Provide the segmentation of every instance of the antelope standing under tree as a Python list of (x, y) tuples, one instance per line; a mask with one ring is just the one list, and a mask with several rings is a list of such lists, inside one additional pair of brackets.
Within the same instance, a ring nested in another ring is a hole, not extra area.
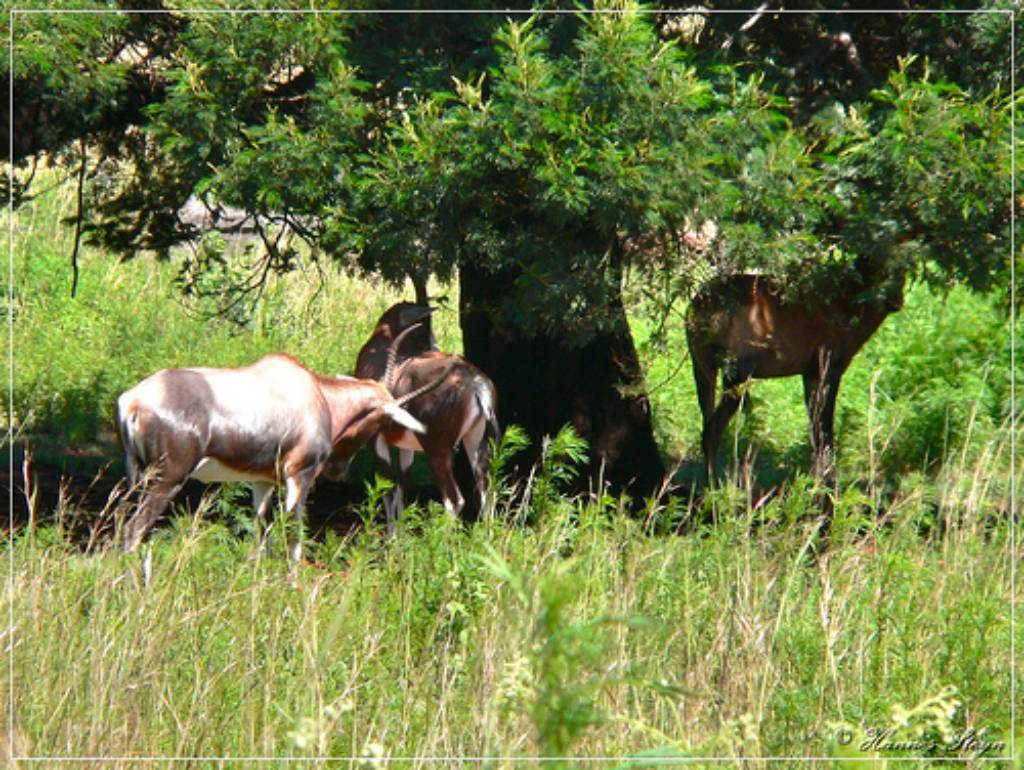
[[(398, 447), (398, 470), (395, 486), (385, 500), (388, 529), (391, 533), (404, 508), (404, 498), (409, 482), (409, 473), (416, 451), (423, 452), (440, 491), (445, 509), (457, 516), (466, 503), (452, 472), (452, 452), (461, 441), (469, 459), (478, 503), (482, 511), (486, 504), (490, 467), (490, 439), (498, 440), (500, 431), (496, 416), (496, 390), (491, 380), (476, 367), (460, 356), (454, 355), (455, 366), (438, 387), (409, 405), (409, 412), (427, 427), (426, 433), (418, 434), (398, 426), (385, 428), (373, 445), (380, 469), (392, 477), (390, 446)], [(356, 359), (356, 377), (382, 379), (397, 396), (414, 391), (438, 375), (449, 355), (437, 351), (430, 327), (431, 307), (402, 301), (391, 307), (382, 316)], [(396, 348), (400, 363), (392, 378), (387, 374), (385, 350)]]
[(396, 400), (382, 383), (342, 376), (330, 378), (313, 373), (291, 356), (277, 352), (245, 367), (164, 369), (148, 377), (118, 397), (116, 421), (118, 433), (126, 455), (128, 481), (143, 488), (137, 511), (126, 526), (123, 538), (125, 549), (133, 551), (190, 477), (207, 483), (235, 481), (250, 482), (258, 523), (265, 521), (274, 488), (283, 482), (286, 490), (285, 507), (295, 523), (287, 544), (292, 562), (301, 559), (301, 527), (305, 500), (316, 478), (322, 473), (330, 479), (342, 479), (356, 450), (387, 426), (398, 425), (405, 431), (421, 434), (427, 429), (402, 406), (441, 382), (437, 380)]
[[(816, 305), (784, 299), (769, 275), (737, 274), (715, 280), (698, 292), (691, 305), (687, 321), (687, 334), (699, 404), (703, 418), (702, 446), (709, 483), (713, 482), (716, 457), (723, 431), (741, 403), (741, 389), (749, 380), (802, 375), (814, 472), (827, 486), (834, 486), (834, 410), (841, 379), (854, 356), (888, 316), (903, 306), (903, 278), (900, 274), (889, 284), (880, 284), (889, 294), (882, 299), (862, 297), (854, 290)], [(723, 371), (723, 397), (716, 407), (716, 382), (719, 370)], [(866, 296), (865, 285), (857, 288)]]

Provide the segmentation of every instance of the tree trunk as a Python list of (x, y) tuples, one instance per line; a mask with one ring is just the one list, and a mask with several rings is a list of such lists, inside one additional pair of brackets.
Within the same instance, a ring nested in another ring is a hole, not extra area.
[(525, 473), (539, 457), (541, 440), (569, 424), (590, 443), (590, 467), (579, 485), (583, 490), (600, 475), (613, 492), (628, 491), (636, 500), (659, 489), (665, 471), (653, 434), (649, 405), (643, 386), (643, 375), (620, 299), (608, 310), (616, 321), (614, 332), (601, 333), (583, 347), (570, 347), (555, 337), (544, 334), (528, 339), (496, 322), (489, 310), (513, 290), (514, 273), (489, 274), (465, 265), (460, 268), (460, 313), (465, 356), (493, 379), (498, 391), (498, 414), (501, 425), (518, 424), (531, 438), (531, 446), (516, 462), (517, 471)]

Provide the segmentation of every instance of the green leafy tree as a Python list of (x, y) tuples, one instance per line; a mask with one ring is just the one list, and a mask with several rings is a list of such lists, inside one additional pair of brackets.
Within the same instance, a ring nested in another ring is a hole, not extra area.
[(699, 78), (676, 47), (659, 41), (652, 27), (636, 15), (591, 15), (583, 19), (574, 45), (559, 55), (536, 20), (508, 24), (496, 36), (499, 64), (487, 75), (417, 104), (393, 130), (356, 197), (366, 263), (396, 278), (411, 270), (448, 276), (460, 271), (466, 353), (497, 378), (505, 416), (539, 437), (570, 421), (595, 447), (594, 464), (604, 463), (606, 475), (620, 482), (639, 477), (649, 489), (663, 471), (652, 440), (639, 366), (626, 323), (620, 290), (636, 244), (664, 240), (696, 209), (702, 188), (698, 168), (714, 162), (700, 133), (717, 98), (709, 84)]
[[(287, 270), (296, 256), (281, 233), (297, 233), (320, 256), (393, 281), (459, 278), (465, 354), (498, 381), (503, 422), (521, 422), (535, 440), (570, 422), (589, 442), (593, 470), (621, 487), (650, 492), (663, 473), (622, 293), (630, 280), (646, 281), (658, 295), (660, 313), (711, 273), (755, 269), (777, 274), (790, 290), (812, 297), (853, 289), (866, 301), (881, 298), (906, 274), (941, 287), (960, 281), (982, 291), (1005, 284), (1009, 222), (1009, 107), (1006, 68), (971, 65), (972, 56), (999, 57), (1008, 36), (1008, 15), (771, 14), (768, 2), (749, 14), (642, 13), (635, 5), (601, 6), (602, 13), (545, 15), (507, 20), (504, 14), (399, 15), (140, 13), (15, 16), (15, 161), (25, 166), (44, 152), (77, 176), (83, 193), (76, 224), (84, 235), (124, 255), (148, 248), (164, 254), (196, 229), (178, 213), (190, 196), (250, 213), (265, 250), (249, 278), (256, 289), (269, 270)], [(692, 233), (713, 220), (718, 236), (695, 245)], [(185, 277), (200, 276), (205, 263), (185, 264)]]

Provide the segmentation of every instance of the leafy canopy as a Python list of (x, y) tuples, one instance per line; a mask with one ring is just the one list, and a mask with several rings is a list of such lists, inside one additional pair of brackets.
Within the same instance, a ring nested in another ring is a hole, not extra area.
[[(796, 290), (830, 291), (854, 279), (869, 297), (892, 276), (907, 270), (939, 287), (958, 281), (984, 291), (1007, 283), (1010, 100), (992, 71), (965, 87), (947, 78), (969, 71), (947, 56), (938, 75), (923, 58), (905, 58), (874, 88), (815, 87), (800, 99), (788, 92), (780, 67), (756, 56), (786, 57), (768, 22), (760, 21), (746, 60), (710, 55), (706, 47), (665, 34), (664, 18), (627, 3), (598, 9), (611, 12), (502, 21), (500, 16), (418, 17), (388, 26), (387, 17), (302, 14), (215, 15), (190, 12), (18, 18), (14, 72), (24, 93), (42, 92), (52, 115), (78, 115), (77, 131), (102, 149), (98, 155), (75, 154), (63, 121), (42, 122), (60, 133), (32, 140), (69, 149), (65, 162), (88, 166), (87, 234), (123, 254), (147, 247), (164, 252), (194, 230), (176, 214), (190, 195), (253, 213), (269, 255), (262, 268), (287, 269), (296, 254), (277, 238), (286, 226), (321, 253), (396, 282), (433, 273), (447, 279), (463, 264), (508, 277), (515, 285), (494, 316), (524, 333), (555, 332), (581, 343), (621, 317), (609, 312), (632, 270), (658, 286), (666, 303), (714, 272), (754, 269), (780, 274)], [(958, 26), (957, 39), (995, 45), (997, 16)], [(719, 237), (695, 249), (685, 234), (713, 219)], [(901, 40), (930, 39), (930, 18), (900, 30)], [(719, 40), (723, 19), (715, 18), (705, 40)], [(866, 64), (874, 73), (885, 63), (878, 50)]]

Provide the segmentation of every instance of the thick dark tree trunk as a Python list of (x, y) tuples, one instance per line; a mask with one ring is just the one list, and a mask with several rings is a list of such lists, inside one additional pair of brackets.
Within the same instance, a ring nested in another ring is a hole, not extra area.
[(531, 437), (531, 447), (519, 461), (520, 470), (526, 471), (539, 456), (541, 439), (569, 424), (590, 443), (591, 456), (590, 476), (580, 480), (584, 489), (600, 472), (613, 491), (628, 491), (636, 500), (657, 490), (663, 479), (664, 469), (653, 435), (649, 404), (644, 392), (642, 372), (621, 302), (608, 309), (618, 322), (614, 332), (601, 333), (584, 347), (573, 348), (549, 334), (526, 338), (496, 322), (490, 310), (511, 291), (515, 275), (492, 275), (464, 265), (460, 270), (460, 310), (465, 356), (493, 379), (498, 390), (500, 424), (518, 424)]

